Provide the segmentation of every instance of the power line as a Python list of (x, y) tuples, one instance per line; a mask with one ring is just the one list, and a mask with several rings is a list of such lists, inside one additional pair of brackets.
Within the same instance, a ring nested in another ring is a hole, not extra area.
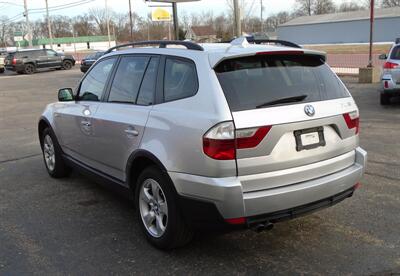
[[(96, 1), (94, 0), (81, 0), (79, 1), (71, 2), (71, 3), (54, 6), (48, 7), (49, 11), (61, 10), (85, 4)], [(36, 13), (45, 12), (46, 10), (46, 8), (33, 8), (35, 9), (30, 9), (28, 10), (33, 12), (31, 13)]]

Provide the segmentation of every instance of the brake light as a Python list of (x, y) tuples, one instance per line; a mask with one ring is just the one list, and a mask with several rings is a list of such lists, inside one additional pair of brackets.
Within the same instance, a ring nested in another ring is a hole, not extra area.
[(238, 130), (236, 131), (237, 149), (253, 148), (257, 146), (264, 138), (267, 135), (271, 128), (271, 126), (264, 126), (264, 127), (248, 129)]
[(217, 125), (211, 129), (204, 135), (203, 140), (203, 150), (206, 155), (214, 159), (221, 160), (230, 160), (235, 159), (236, 155), (235, 145), (234, 128), (233, 122), (224, 122)]
[(389, 88), (389, 84), (388, 81), (385, 81), (384, 84), (384, 88), (387, 89)]
[(359, 115), (358, 111), (354, 111), (349, 113), (343, 114), (343, 116), (344, 118), (348, 128), (350, 129), (354, 129), (355, 127), (355, 134), (358, 134), (359, 132)]
[(262, 52), (257, 52), (256, 55), (300, 55), (304, 54), (304, 51), (266, 51)]
[(400, 66), (399, 65), (399, 64), (394, 63), (390, 62), (385, 62), (384, 67), (383, 65), (384, 69), (394, 69)]
[(16, 65), (17, 61), (17, 59), (15, 58), (13, 58), (12, 63), (12, 65)]
[(206, 155), (214, 159), (221, 160), (232, 160), (236, 158), (236, 150), (239, 149), (253, 148), (259, 145), (271, 129), (271, 126), (266, 126), (254, 128), (235, 130), (233, 122), (222, 122), (211, 129), (203, 136), (203, 150)]

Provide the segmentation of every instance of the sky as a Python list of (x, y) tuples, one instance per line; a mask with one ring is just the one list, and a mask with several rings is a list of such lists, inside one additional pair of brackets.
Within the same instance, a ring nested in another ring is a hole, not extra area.
[[(60, 10), (50, 12), (50, 15), (62, 15), (73, 16), (82, 14), (86, 12), (91, 8), (96, 7), (101, 8), (105, 7), (105, 2), (108, 1), (108, 6), (116, 12), (128, 12), (128, 0), (47, 0), (50, 8), (56, 6), (64, 5), (82, 1), (86, 1), (86, 3)], [(227, 11), (227, 0), (199, 0), (201, 1), (186, 3), (182, 3), (178, 4), (178, 13), (185, 13), (189, 14), (212, 10), (216, 14), (217, 14)], [(0, 17), (4, 16), (8, 16), (8, 18), (22, 19), (23, 5), (24, 0), (0, 0)], [(265, 15), (273, 14), (282, 11), (290, 11), (294, 10), (295, 0), (263, 0), (264, 11)], [(27, 2), (28, 9), (31, 10), (29, 17), (33, 20), (44, 17), (45, 0), (26, 0)], [(133, 9), (137, 13), (141, 16), (145, 16), (150, 10), (149, 6), (144, 0), (131, 0)], [(249, 8), (253, 4), (252, 13), (258, 15), (260, 12), (260, 0), (245, 0), (248, 4)], [(335, 0), (333, 1), (339, 4), (350, 0)], [(150, 5), (154, 5), (157, 3), (152, 3)]]

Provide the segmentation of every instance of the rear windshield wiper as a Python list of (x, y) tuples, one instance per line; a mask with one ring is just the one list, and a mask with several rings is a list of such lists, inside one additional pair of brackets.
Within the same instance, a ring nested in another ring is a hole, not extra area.
[(260, 105), (256, 106), (256, 108), (262, 108), (268, 106), (276, 105), (285, 103), (300, 102), (304, 100), (309, 96), (307, 95), (298, 95), (300, 96), (296, 96), (283, 98), (276, 100), (264, 103)]

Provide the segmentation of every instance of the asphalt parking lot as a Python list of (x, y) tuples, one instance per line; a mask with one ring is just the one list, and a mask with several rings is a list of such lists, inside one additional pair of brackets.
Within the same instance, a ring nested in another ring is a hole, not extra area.
[(78, 69), (67, 71), (51, 71), (30, 75), (0, 74), (0, 275), (45, 274), (57, 275), (74, 274), (96, 275), (111, 274), (247, 274), (380, 275), (400, 273), (400, 102), (386, 107), (379, 106), (378, 85), (363, 85), (347, 80), (348, 87), (358, 103), (361, 114), (361, 146), (369, 152), (367, 172), (362, 181), (362, 188), (351, 198), (336, 206), (305, 217), (275, 225), (272, 231), (257, 234), (251, 231), (236, 232), (223, 235), (200, 235), (187, 247), (169, 252), (157, 251), (146, 242), (133, 215), (134, 210), (130, 202), (76, 173), (68, 179), (54, 180), (46, 174), (37, 137), (37, 120), (46, 104), (56, 100), (58, 88), (74, 86), (82, 75)]

